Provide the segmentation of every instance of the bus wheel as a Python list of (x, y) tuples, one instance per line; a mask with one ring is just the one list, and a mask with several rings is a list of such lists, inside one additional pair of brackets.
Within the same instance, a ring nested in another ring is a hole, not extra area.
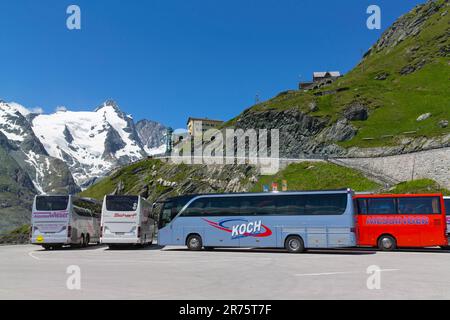
[(285, 247), (288, 252), (293, 253), (301, 253), (305, 251), (305, 249), (303, 241), (299, 236), (290, 236), (286, 239), (285, 243)]
[(383, 251), (392, 251), (396, 249), (397, 248), (397, 244), (395, 238), (389, 235), (384, 235), (380, 237), (378, 241), (378, 248)]
[(87, 233), (85, 241), (85, 245), (83, 246), (88, 247), (90, 243), (90, 235), (88, 234)]
[(197, 251), (201, 250), (203, 246), (201, 237), (198, 235), (190, 235), (188, 238), (186, 243), (189, 250), (193, 251)]

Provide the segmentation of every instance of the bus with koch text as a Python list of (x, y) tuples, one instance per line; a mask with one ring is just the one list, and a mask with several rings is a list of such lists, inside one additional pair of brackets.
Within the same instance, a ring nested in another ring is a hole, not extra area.
[(32, 210), (31, 243), (33, 244), (40, 245), (47, 250), (50, 249), (56, 249), (66, 245), (76, 245), (80, 247), (88, 246), (91, 243), (99, 243), (100, 239), (100, 226), (101, 204), (96, 200), (67, 195), (60, 196), (36, 196), (34, 201)]
[(164, 246), (170, 245), (181, 246), (186, 246), (191, 250), (211, 249), (223, 247), (264, 248), (283, 248), (292, 253), (300, 253), (309, 248), (325, 248), (352, 247), (356, 246), (354, 211), (352, 198), (354, 192), (348, 188), (343, 190), (255, 193), (221, 194), (211, 194), (184, 196), (165, 200), (160, 213), (159, 224), (158, 244)]
[(152, 205), (143, 198), (139, 196), (127, 195), (120, 195), (116, 196), (110, 195), (104, 197), (103, 205), (101, 227), (101, 243), (114, 247), (125, 245), (143, 245), (152, 244), (156, 229), (156, 224), (153, 215)]
[(357, 222), (356, 226), (358, 246), (369, 247), (377, 247), (381, 250), (386, 251), (392, 251), (399, 247), (433, 247), (437, 246), (444, 247), (448, 246), (446, 215), (444, 200), (442, 194), (404, 194), (402, 195), (358, 195), (354, 196)]

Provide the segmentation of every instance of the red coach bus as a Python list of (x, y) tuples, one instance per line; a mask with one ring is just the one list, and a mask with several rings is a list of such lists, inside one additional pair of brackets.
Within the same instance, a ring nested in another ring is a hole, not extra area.
[(357, 240), (358, 246), (364, 246), (377, 247), (381, 250), (388, 251), (394, 250), (398, 247), (430, 247), (439, 246), (444, 247), (448, 246), (446, 218), (446, 214), (443, 196), (439, 194), (424, 194), (414, 195), (409, 194), (405, 195), (357, 195), (354, 197), (357, 223)]

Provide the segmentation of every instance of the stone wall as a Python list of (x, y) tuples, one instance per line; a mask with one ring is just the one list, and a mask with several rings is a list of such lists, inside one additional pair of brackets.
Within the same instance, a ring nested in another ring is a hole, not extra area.
[(433, 179), (445, 188), (450, 188), (450, 148), (437, 149), (414, 153), (376, 158), (342, 158), (338, 161), (343, 165), (367, 172), (384, 176), (398, 182), (407, 181), (414, 179), (419, 179), (426, 178)]

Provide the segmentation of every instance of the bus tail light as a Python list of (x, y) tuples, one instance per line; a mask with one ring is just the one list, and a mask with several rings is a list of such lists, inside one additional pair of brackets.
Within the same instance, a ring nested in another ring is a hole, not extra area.
[(137, 230), (137, 237), (140, 238), (141, 236), (141, 227), (139, 226)]
[(68, 231), (67, 235), (69, 239), (70, 237), (71, 239), (72, 233), (72, 227), (70, 226), (69, 225), (67, 229)]

